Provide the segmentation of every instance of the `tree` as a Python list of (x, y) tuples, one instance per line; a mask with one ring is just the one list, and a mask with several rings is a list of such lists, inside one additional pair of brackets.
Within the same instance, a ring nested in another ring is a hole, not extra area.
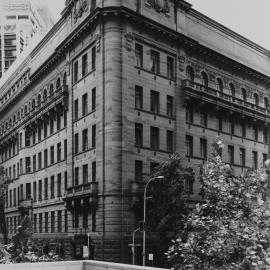
[[(159, 176), (164, 176), (164, 179), (158, 179), (150, 184), (147, 190), (147, 208), (146, 229), (149, 233), (153, 232), (158, 235), (159, 243), (158, 250), (162, 256), (169, 247), (170, 240), (176, 233), (182, 225), (182, 221), (187, 214), (188, 213), (185, 201), (187, 195), (184, 188), (185, 183), (190, 183), (190, 187), (194, 180), (194, 174), (192, 168), (186, 168), (182, 166), (181, 158), (179, 154), (176, 153), (171, 155), (169, 159), (156, 167), (150, 178), (153, 178)], [(143, 201), (143, 197), (134, 207), (138, 214), (141, 215), (141, 219), (142, 221)]]
[(8, 185), (12, 182), (10, 178), (6, 176), (6, 173), (3, 167), (0, 167), (0, 218), (0, 230), (3, 234), (4, 242), (6, 245), (7, 241), (7, 231), (5, 215), (5, 209), (6, 195), (8, 187)]
[(268, 227), (270, 220), (270, 208), (269, 199), (263, 200), (267, 187), (267, 175), (264, 170), (254, 170), (238, 176), (234, 175), (229, 165), (223, 162), (220, 156), (220, 150), (222, 146), (222, 141), (218, 139), (213, 145), (214, 152), (212, 157), (205, 166), (201, 177), (202, 181), (202, 188), (204, 196), (204, 202), (196, 205), (196, 209), (186, 218), (184, 229), (173, 243), (167, 254), (169, 259), (173, 264), (175, 269), (179, 269), (186, 270), (190, 269), (194, 270), (198, 269), (202, 270), (237, 269), (247, 270), (256, 269), (270, 269), (270, 232)]

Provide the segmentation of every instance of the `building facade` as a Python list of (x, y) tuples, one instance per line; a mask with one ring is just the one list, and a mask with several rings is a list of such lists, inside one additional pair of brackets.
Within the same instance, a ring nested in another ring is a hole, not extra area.
[(43, 7), (38, 7), (32, 4), (31, 4), (30, 0), (2, 0), (0, 7), (0, 21), (1, 27), (0, 31), (1, 41), (0, 46), (1, 52), (1, 56), (0, 60), (1, 64), (0, 74), (0, 78), (2, 77), (2, 73), (4, 73), (28, 45), (32, 38), (38, 33), (44, 36), (54, 24), (52, 17), (49, 12), (47, 8)]
[[(13, 234), (24, 210), (29, 210), (33, 221), (34, 236), (42, 246), (50, 243), (50, 239), (65, 244), (67, 250), (75, 257), (81, 257), (81, 246), (85, 243), (87, 234), (91, 237), (95, 259), (127, 262), (131, 262), (132, 231), (138, 226), (138, 218), (132, 207), (134, 203), (142, 194), (142, 188), (156, 165), (167, 159), (174, 152), (182, 153), (184, 165), (192, 167), (197, 174), (211, 152), (211, 144), (218, 135), (224, 139), (223, 159), (232, 165), (236, 173), (251, 167), (259, 168), (267, 158), (269, 121), (270, 52), (219, 24), (193, 9), (186, 1), (115, 0), (69, 1), (63, 11), (61, 19), (10, 77), (0, 88), (0, 164), (5, 168), (7, 175), (14, 179), (7, 192), (6, 213), (9, 235)], [(185, 190), (191, 201), (199, 199), (199, 179), (194, 183), (185, 183)], [(158, 248), (154, 250), (148, 238), (147, 253), (152, 252), (158, 258)], [(139, 264), (141, 248), (138, 244), (136, 248)], [(141, 243), (141, 236), (139, 232), (136, 236), (137, 243)]]

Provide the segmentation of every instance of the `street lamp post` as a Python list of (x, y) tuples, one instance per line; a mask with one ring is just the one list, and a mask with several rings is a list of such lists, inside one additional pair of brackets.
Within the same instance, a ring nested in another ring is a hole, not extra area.
[(143, 259), (143, 266), (145, 266), (145, 260), (146, 256), (145, 252), (146, 242), (146, 230), (145, 226), (146, 220), (146, 204), (147, 196), (146, 198), (147, 189), (148, 185), (153, 181), (154, 181), (158, 179), (164, 179), (164, 176), (158, 176), (156, 177), (150, 178), (146, 184), (146, 185), (144, 189), (144, 196), (143, 200), (144, 204), (143, 221), (143, 253), (142, 251)]

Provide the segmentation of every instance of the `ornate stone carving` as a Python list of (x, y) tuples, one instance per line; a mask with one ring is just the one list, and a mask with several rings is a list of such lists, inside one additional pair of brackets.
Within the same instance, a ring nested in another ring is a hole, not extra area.
[(131, 51), (132, 49), (132, 48), (134, 37), (132, 33), (127, 33), (125, 34), (126, 42), (126, 47), (127, 51)]
[(170, 7), (168, 1), (169, 0), (145, 0), (145, 5), (154, 8), (157, 12), (166, 14), (170, 12)]
[(96, 51), (99, 52), (100, 52), (101, 46), (101, 34), (96, 34), (95, 41), (96, 39)]
[(89, 1), (87, 0), (77, 0), (77, 1), (74, 6), (73, 16), (74, 22), (75, 23), (77, 22), (78, 18), (80, 18), (84, 12), (88, 9), (89, 3)]
[(185, 65), (186, 59), (184, 55), (180, 55), (178, 58), (179, 64), (179, 69), (180, 71), (184, 71), (185, 67)]

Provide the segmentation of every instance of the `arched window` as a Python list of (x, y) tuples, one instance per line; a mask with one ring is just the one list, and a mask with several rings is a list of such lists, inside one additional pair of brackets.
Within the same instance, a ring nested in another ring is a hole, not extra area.
[(41, 95), (39, 93), (37, 100), (37, 105), (39, 106), (41, 103)]
[(245, 103), (247, 100), (247, 96), (246, 91), (243, 87), (241, 90), (242, 99)]
[(58, 76), (56, 83), (56, 89), (59, 89), (61, 85), (61, 81), (59, 77)]
[(63, 85), (66, 85), (67, 83), (67, 77), (66, 79), (67, 75), (66, 77), (66, 71), (63, 76)]
[(54, 93), (54, 87), (52, 83), (50, 86), (49, 93), (51, 97)]
[(43, 96), (43, 101), (45, 102), (47, 99), (47, 91), (48, 90), (44, 89)]
[(223, 92), (223, 83), (221, 79), (219, 78), (218, 77), (216, 81), (217, 83), (217, 90), (221, 92)]
[(267, 111), (269, 108), (269, 102), (267, 97), (264, 97), (264, 107)]
[(6, 122), (6, 130), (8, 130), (8, 122)]
[(20, 120), (20, 110), (17, 114), (17, 119)]
[(229, 86), (232, 98), (233, 97), (235, 97), (235, 87), (233, 83), (230, 83)]
[(207, 74), (203, 71), (202, 73), (201, 71), (201, 77), (202, 85), (205, 85), (203, 86), (208, 87), (208, 78)]
[(13, 126), (12, 125), (12, 118), (10, 118), (9, 123), (9, 127)]
[(32, 110), (35, 110), (35, 105), (36, 107), (35, 100), (36, 99), (33, 99), (32, 102)]
[(254, 104), (257, 106), (259, 106), (259, 97), (257, 93), (254, 93), (253, 98), (254, 96)]
[(28, 111), (27, 112), (28, 108), (27, 110), (27, 105), (25, 105), (24, 110), (24, 114), (26, 115)]
[(186, 75), (187, 79), (193, 82), (194, 82), (194, 71), (192, 67), (188, 66), (186, 69)]
[(13, 122), (15, 125), (16, 119), (16, 115), (14, 113), (13, 118)]

